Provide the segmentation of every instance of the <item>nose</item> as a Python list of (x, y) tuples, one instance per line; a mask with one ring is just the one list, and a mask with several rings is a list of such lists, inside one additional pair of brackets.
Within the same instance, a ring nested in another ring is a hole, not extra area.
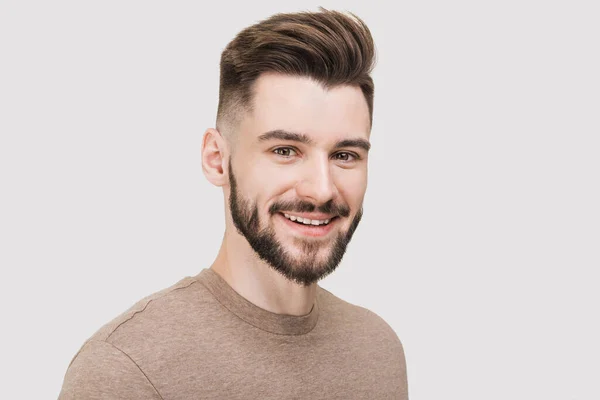
[(303, 178), (296, 185), (296, 191), (299, 196), (306, 199), (310, 199), (318, 205), (323, 204), (333, 199), (337, 191), (331, 172), (328, 160), (323, 160), (319, 159), (312, 162), (308, 162), (303, 173)]

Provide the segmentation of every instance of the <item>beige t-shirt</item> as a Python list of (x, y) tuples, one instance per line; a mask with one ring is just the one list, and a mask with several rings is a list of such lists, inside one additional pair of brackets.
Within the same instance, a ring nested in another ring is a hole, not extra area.
[(314, 306), (309, 314), (302, 316), (276, 314), (263, 309), (246, 300), (212, 269), (204, 269), (195, 277), (186, 277), (174, 285), (143, 299), (95, 333), (74, 357), (66, 373), (59, 399), (161, 399), (165, 400), (188, 399), (408, 399), (405, 359), (402, 345), (396, 334), (382, 318), (367, 309), (345, 302), (319, 286)]

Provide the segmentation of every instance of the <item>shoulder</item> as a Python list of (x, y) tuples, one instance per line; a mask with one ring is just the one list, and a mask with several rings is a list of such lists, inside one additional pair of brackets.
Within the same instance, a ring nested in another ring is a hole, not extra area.
[(336, 296), (332, 293), (320, 287), (319, 296), (320, 305), (328, 315), (332, 316), (336, 319), (335, 324), (346, 324), (359, 335), (371, 338), (377, 337), (380, 340), (382, 345), (387, 345), (402, 351), (402, 344), (398, 335), (390, 325), (379, 315), (375, 312), (364, 307), (350, 303)]
[(117, 348), (107, 342), (95, 340), (88, 340), (82, 347), (73, 360), (65, 375), (63, 384), (58, 400), (82, 399), (86, 398), (109, 399), (117, 398), (138, 399), (161, 399), (160, 395), (150, 381), (131, 358)]
[(216, 306), (205, 286), (194, 277), (185, 277), (173, 285), (145, 297), (104, 325), (89, 338), (85, 342), (71, 361), (66, 372), (60, 399), (91, 398), (111, 398), (151, 399), (160, 398), (148, 375), (148, 367), (153, 361), (173, 348), (173, 339), (186, 336), (182, 329), (193, 330), (198, 327), (207, 325), (204, 321)]
[(371, 373), (380, 377), (382, 382), (386, 382), (396, 385), (396, 389), (405, 394), (407, 389), (406, 359), (403, 345), (398, 335), (390, 325), (378, 314), (364, 307), (353, 304), (343, 300), (324, 289), (319, 292), (320, 305), (327, 311), (323, 329), (335, 332), (335, 336), (352, 357), (353, 361), (358, 365), (366, 366)]
[(194, 278), (186, 277), (176, 283), (164, 289), (144, 297), (122, 313), (101, 327), (89, 340), (105, 341), (116, 345), (120, 336), (153, 329), (162, 324), (168, 324), (179, 315), (187, 310), (191, 305), (198, 306), (202, 301), (203, 295), (207, 293), (203, 285)]
[(202, 326), (206, 314), (210, 314), (210, 310), (214, 305), (209, 292), (202, 283), (195, 278), (185, 277), (176, 283), (164, 289), (144, 297), (122, 313), (104, 325), (88, 338), (71, 361), (69, 368), (80, 355), (85, 348), (95, 349), (103, 345), (106, 349), (111, 346), (135, 360), (140, 361), (137, 355), (146, 353), (144, 349), (164, 342), (177, 331), (188, 325), (190, 320), (190, 315), (194, 316), (193, 322), (197, 326)]

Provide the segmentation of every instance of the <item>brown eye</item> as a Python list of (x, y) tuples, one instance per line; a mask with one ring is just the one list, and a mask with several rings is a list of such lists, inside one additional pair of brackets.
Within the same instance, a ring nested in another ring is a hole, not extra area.
[(290, 157), (294, 155), (295, 155), (295, 151), (292, 148), (286, 147), (282, 148), (278, 148), (273, 150), (274, 153), (283, 157)]
[(356, 158), (353, 154), (346, 152), (339, 152), (341, 153), (336, 153), (334, 156), (335, 159), (341, 161), (352, 161)]

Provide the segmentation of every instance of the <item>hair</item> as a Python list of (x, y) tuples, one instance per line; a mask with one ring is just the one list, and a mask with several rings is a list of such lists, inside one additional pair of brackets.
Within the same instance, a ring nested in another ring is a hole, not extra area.
[(321, 7), (319, 12), (279, 13), (244, 29), (229, 43), (221, 54), (219, 98), (217, 117), (217, 128), (228, 137), (224, 130), (231, 130), (239, 122), (242, 112), (252, 110), (253, 84), (263, 72), (272, 72), (295, 76), (311, 78), (327, 89), (342, 85), (358, 86), (364, 95), (368, 106), (371, 125), (373, 117), (374, 84), (370, 74), (375, 65), (375, 46), (370, 32), (366, 24), (354, 14), (328, 10)]

